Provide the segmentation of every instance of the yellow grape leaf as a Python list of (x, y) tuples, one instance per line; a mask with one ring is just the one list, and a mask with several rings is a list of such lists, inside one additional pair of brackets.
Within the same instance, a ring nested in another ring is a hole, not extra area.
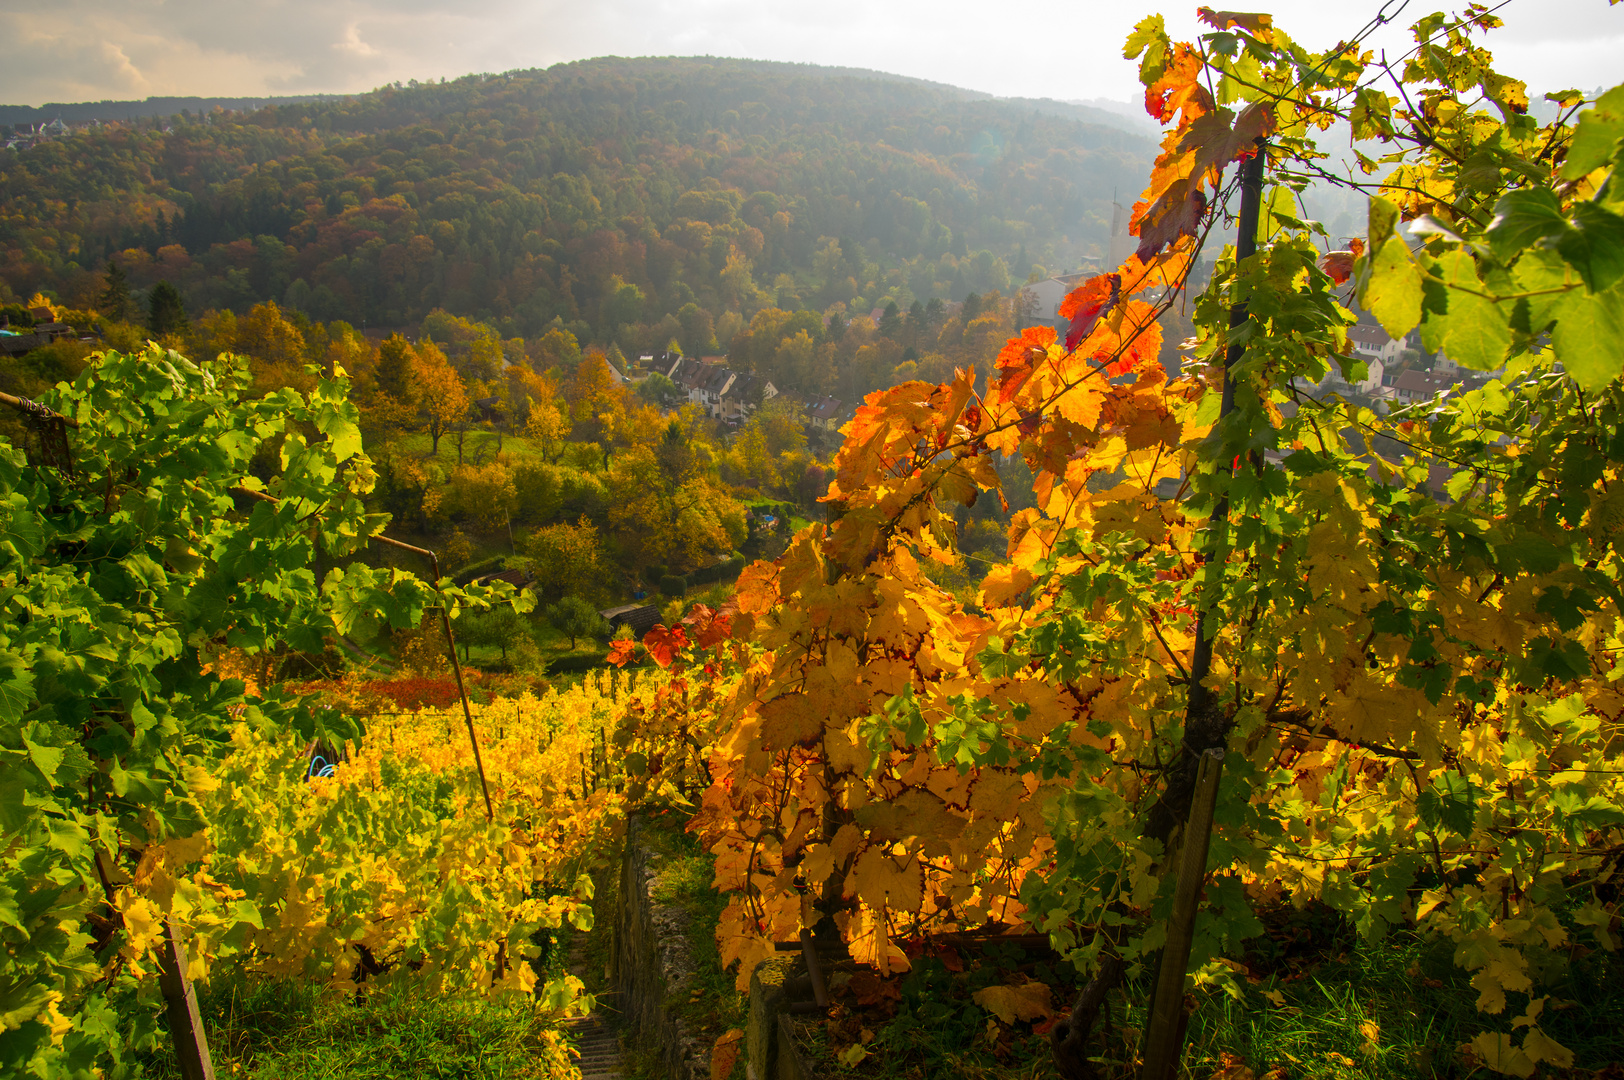
[(1505, 991), (1526, 992), (1532, 984), (1530, 979), (1520, 966), (1521, 957), (1507, 950), (1501, 956), (1490, 960), (1485, 967), (1476, 973), (1469, 982), (1479, 991), (1478, 1007), (1480, 1011), (1496, 1014), (1503, 1012), (1506, 1005)]
[(883, 906), (893, 911), (906, 912), (917, 911), (923, 899), (923, 870), (912, 856), (900, 866), (895, 858), (885, 853), (878, 847), (869, 847), (860, 854), (847, 880), (845, 891), (847, 895), (855, 894), (864, 904), (877, 909)]
[(740, 1052), (740, 1044), (745, 1034), (742, 1029), (731, 1029), (716, 1040), (712, 1050), (711, 1061), (711, 1080), (727, 1080), (733, 1070)]
[(1053, 1015), (1050, 997), (1050, 987), (1037, 981), (1019, 985), (994, 985), (975, 992), (972, 996), (973, 1001), (993, 1014), (1007, 1026), (1019, 1021), (1032, 1021)]
[(1373, 255), (1369, 278), (1361, 298), (1364, 304), (1391, 337), (1401, 338), (1415, 328), (1421, 317), (1424, 278), (1421, 268), (1416, 264), (1404, 239), (1394, 234)]
[(1547, 1062), (1560, 1068), (1572, 1068), (1574, 1056), (1571, 1050), (1547, 1036), (1537, 1027), (1531, 1027), (1524, 1039), (1522, 1049), (1532, 1062)]
[(829, 717), (828, 704), (805, 694), (790, 692), (764, 703), (760, 708), (762, 719), (762, 745), (769, 750), (779, 750), (798, 745), (809, 745), (822, 733), (825, 720)]
[(1470, 1043), (1461, 1045), (1462, 1052), (1469, 1052), (1486, 1067), (1499, 1073), (1526, 1078), (1535, 1072), (1535, 1062), (1520, 1048), (1513, 1045), (1510, 1036), (1504, 1033), (1484, 1032), (1476, 1036)]

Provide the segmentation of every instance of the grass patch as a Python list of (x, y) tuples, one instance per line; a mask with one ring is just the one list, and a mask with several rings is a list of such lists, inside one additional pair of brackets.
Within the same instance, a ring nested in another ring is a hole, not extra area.
[[(426, 1077), (477, 1080), (570, 1080), (579, 1076), (557, 1027), (528, 1000), (502, 1003), (432, 994), (404, 979), (377, 984), (361, 997), (302, 982), (256, 981), (222, 974), (199, 997), (217, 1075), (270, 1080), (314, 1080), (341, 1076), (349, 1080), (401, 1080)], [(167, 1078), (181, 1076), (167, 1046), (144, 1063), (149, 1076)]]
[[(728, 899), (713, 888), (714, 857), (704, 851), (695, 837), (683, 829), (688, 817), (677, 810), (649, 812), (641, 836), (643, 844), (659, 857), (651, 893), (658, 904), (682, 909), (689, 917), (686, 937), (695, 971), (687, 987), (666, 1004), (683, 1018), (689, 1031), (709, 1042), (730, 1030), (745, 1027), (748, 1011), (748, 996), (736, 990), (734, 975), (722, 968), (714, 931)], [(666, 1075), (658, 1054), (633, 1052), (626, 1055), (628, 1075), (639, 1080), (655, 1080)], [(738, 1080), (746, 1075), (742, 1054), (730, 1076)]]

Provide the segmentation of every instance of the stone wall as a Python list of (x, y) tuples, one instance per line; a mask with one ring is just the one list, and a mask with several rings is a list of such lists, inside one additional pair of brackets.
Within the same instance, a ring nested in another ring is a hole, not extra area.
[(626, 1025), (641, 1043), (659, 1048), (670, 1080), (709, 1080), (711, 1042), (694, 1035), (683, 1021), (676, 1006), (687, 999), (695, 965), (689, 949), (689, 914), (674, 905), (658, 905), (653, 896), (663, 857), (643, 842), (644, 820), (634, 815), (629, 821), (616, 905), (612, 973), (616, 1004)]

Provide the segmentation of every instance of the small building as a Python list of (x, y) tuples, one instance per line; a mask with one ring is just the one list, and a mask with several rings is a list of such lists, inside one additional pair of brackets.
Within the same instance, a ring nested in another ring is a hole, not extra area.
[(742, 422), (755, 408), (777, 396), (778, 392), (770, 381), (754, 374), (738, 374), (734, 373), (719, 398), (720, 413), (719, 418), (725, 422), (734, 423)]
[(662, 625), (662, 618), (659, 608), (653, 605), (642, 605), (634, 603), (600, 611), (599, 615), (609, 624), (612, 633), (618, 631), (621, 626), (629, 627), (638, 640), (656, 626)]
[(1379, 361), (1385, 366), (1399, 360), (1406, 346), (1405, 340), (1391, 338), (1381, 327), (1363, 324), (1358, 324), (1348, 328), (1348, 338), (1356, 356), (1368, 362)]
[(1451, 388), (1458, 380), (1452, 376), (1429, 371), (1405, 370), (1392, 375), (1383, 375), (1384, 396), (1400, 402), (1407, 402), (1420, 399), (1429, 399)]
[(804, 411), (808, 425), (827, 431), (837, 431), (844, 422), (843, 402), (831, 396), (826, 396), (808, 404)]
[(1060, 320), (1059, 309), (1065, 297), (1093, 274), (1088, 269), (1071, 273), (1053, 276), (1038, 282), (1023, 286), (1017, 295), (1016, 317), (1018, 329), (1036, 326), (1058, 326)]

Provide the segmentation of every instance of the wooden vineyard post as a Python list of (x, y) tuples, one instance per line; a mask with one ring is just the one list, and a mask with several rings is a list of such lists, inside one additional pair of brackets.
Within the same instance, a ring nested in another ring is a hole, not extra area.
[(1223, 750), (1209, 750), (1201, 755), (1189, 820), (1186, 825), (1177, 882), (1152, 1004), (1144, 1039), (1144, 1062), (1140, 1080), (1173, 1080), (1183, 1047), (1184, 1016), (1183, 1011), (1184, 985), (1201, 888), (1205, 880), (1211, 830), (1224, 754)]
[[(1147, 835), (1166, 843), (1188, 804), (1180, 870), (1164, 948), (1158, 965), (1151, 1011), (1142, 1043), (1144, 1062), (1139, 1080), (1171, 1080), (1177, 1073), (1184, 1045), (1183, 989), (1201, 883), (1204, 876), (1221, 764), (1232, 721), (1223, 703), (1207, 682), (1212, 672), (1212, 642), (1217, 630), (1211, 623), (1214, 590), (1204, 587), (1198, 604), (1188, 684), (1188, 700), (1180, 758), (1184, 766), (1171, 772), (1167, 788), (1152, 811)], [(1240, 168), (1241, 203), (1236, 242), (1237, 263), (1256, 254), (1267, 146), (1260, 138), (1253, 153)], [(1246, 352), (1242, 331), (1250, 319), (1247, 304), (1241, 301), (1233, 303), (1230, 314), (1231, 337), (1223, 354), (1219, 425), (1233, 411), (1235, 402), (1234, 369)], [(1229, 499), (1226, 491), (1217, 501), (1208, 520), (1202, 556), (1207, 569), (1221, 573), (1227, 557)], [(1241, 459), (1217, 465), (1232, 476), (1240, 467)]]
[(185, 973), (187, 960), (185, 947), (179, 936), (172, 916), (167, 916), (160, 954), (159, 974), (160, 988), (165, 1001), (172, 1040), (182, 1077), (186, 1080), (213, 1080), (214, 1072), (194, 989)]

